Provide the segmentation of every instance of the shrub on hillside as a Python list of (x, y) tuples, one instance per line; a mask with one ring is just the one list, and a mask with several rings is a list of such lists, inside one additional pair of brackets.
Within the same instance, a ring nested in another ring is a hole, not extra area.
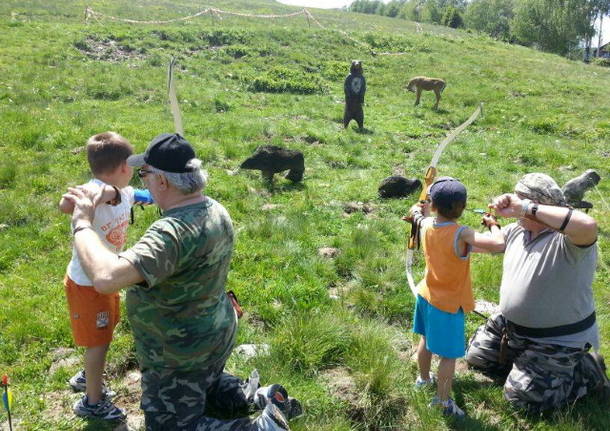
[(276, 93), (315, 94), (323, 93), (325, 90), (319, 77), (299, 71), (291, 69), (282, 66), (278, 66), (261, 75), (254, 77), (247, 88), (251, 91), (255, 91)]
[(207, 32), (203, 32), (198, 35), (200, 39), (206, 40), (210, 46), (219, 46), (235, 44), (244, 44), (252, 39), (251, 34), (245, 31), (239, 30), (214, 30)]
[(541, 134), (554, 134), (557, 130), (557, 125), (555, 120), (550, 118), (544, 118), (540, 119), (534, 119), (529, 121), (528, 124), (529, 128), (535, 132)]
[(591, 63), (591, 64), (604, 67), (610, 67), (610, 58), (605, 58), (597, 57), (599, 58), (594, 58)]
[(272, 54), (271, 48), (266, 46), (258, 47), (251, 47), (241, 44), (235, 45), (230, 45), (223, 48), (224, 52), (235, 59), (237, 59), (248, 56), (251, 57), (264, 57)]
[(413, 48), (411, 42), (404, 38), (386, 34), (378, 33), (367, 33), (364, 37), (365, 42), (369, 44), (373, 49), (380, 49), (388, 51), (400, 52), (409, 51)]
[(334, 81), (345, 78), (345, 77), (349, 72), (349, 64), (343, 60), (342, 62), (338, 61), (331, 60), (324, 63), (322, 70), (322, 74), (325, 78), (329, 80)]

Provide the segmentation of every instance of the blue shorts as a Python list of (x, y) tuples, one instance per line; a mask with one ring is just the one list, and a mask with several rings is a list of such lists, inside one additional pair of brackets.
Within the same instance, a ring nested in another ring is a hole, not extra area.
[(451, 313), (443, 311), (435, 307), (426, 301), (422, 296), (418, 295), (416, 303), (413, 328), (413, 332), (424, 336), (426, 340), (426, 348), (431, 352), (445, 358), (456, 358), (463, 357), (465, 353), (465, 320), (463, 310), (460, 308), (457, 313)]

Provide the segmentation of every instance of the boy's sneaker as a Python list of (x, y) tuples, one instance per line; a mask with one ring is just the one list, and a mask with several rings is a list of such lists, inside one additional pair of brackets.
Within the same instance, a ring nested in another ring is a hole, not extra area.
[(418, 389), (422, 389), (433, 386), (436, 382), (436, 376), (432, 373), (429, 374), (429, 379), (423, 379), (418, 374), (418, 376), (415, 383), (415, 388)]
[(254, 396), (253, 402), (258, 408), (263, 409), (270, 404), (272, 404), (279, 408), (283, 415), (288, 419), (292, 419), (301, 415), (303, 412), (300, 402), (296, 399), (288, 396), (286, 389), (281, 384), (272, 384), (274, 385), (258, 388)]
[(432, 401), (429, 405), (429, 407), (435, 407), (443, 409), (443, 414), (447, 416), (452, 416), (458, 418), (462, 418), (465, 416), (465, 412), (458, 407), (454, 400), (450, 398), (446, 401), (442, 401), (437, 397), (435, 396)]
[[(84, 370), (80, 370), (80, 371), (76, 373), (73, 377), (69, 379), (69, 384), (74, 392), (86, 392), (86, 376)], [(102, 387), (102, 395), (109, 398), (115, 397), (116, 393), (110, 389), (104, 384)]]
[(287, 421), (280, 409), (272, 403), (268, 403), (259, 417), (255, 421), (256, 429), (262, 431), (289, 431), (289, 426)]
[(97, 404), (91, 405), (88, 402), (88, 397), (85, 395), (73, 405), (73, 410), (76, 415), (82, 417), (94, 418), (104, 420), (124, 420), (126, 416), (125, 412), (121, 409), (115, 406), (107, 397), (103, 397)]

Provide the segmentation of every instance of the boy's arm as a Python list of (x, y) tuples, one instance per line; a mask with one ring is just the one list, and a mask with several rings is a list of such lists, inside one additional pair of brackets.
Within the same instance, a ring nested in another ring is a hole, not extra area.
[(505, 248), (505, 240), (504, 235), (499, 225), (495, 224), (490, 225), (490, 234), (482, 234), (470, 228), (463, 229), (460, 236), (460, 239), (472, 246), (471, 252), (488, 253), (494, 253), (503, 252)]
[[(109, 185), (105, 185), (103, 190), (101, 190), (101, 195), (99, 202), (109, 202), (117, 199), (120, 195), (114, 187)], [(88, 183), (77, 187), (89, 196), (94, 202), (98, 200), (96, 196), (100, 191), (100, 186), (94, 183)], [(72, 214), (74, 207), (73, 202), (63, 196), (61, 197), (59, 204), (59, 210), (63, 213), (68, 214)]]

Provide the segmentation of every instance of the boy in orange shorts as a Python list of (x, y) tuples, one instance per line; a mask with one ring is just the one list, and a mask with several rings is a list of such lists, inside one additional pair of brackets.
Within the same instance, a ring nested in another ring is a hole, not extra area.
[[(79, 416), (110, 420), (125, 419), (125, 413), (111, 402), (110, 398), (113, 394), (103, 384), (103, 373), (106, 355), (113, 335), (113, 331), (120, 319), (119, 298), (118, 293), (107, 295), (96, 292), (90, 277), (81, 266), (77, 252), (73, 249), (71, 261), (68, 265), (64, 281), (73, 335), (76, 344), (86, 348), (85, 359), (85, 368), (70, 379), (69, 383), (76, 392), (84, 391), (85, 395), (73, 405), (74, 412)], [(89, 165), (94, 178), (80, 188), (93, 195), (101, 193), (100, 202), (95, 209), (93, 228), (108, 248), (116, 253), (122, 251), (126, 238), (126, 232), (129, 222), (131, 207), (136, 203), (151, 203), (149, 191), (136, 190), (128, 186), (133, 174), (133, 168), (127, 165), (126, 160), (133, 152), (133, 147), (125, 138), (111, 131), (91, 136), (87, 142), (86, 148)], [(72, 213), (74, 204), (62, 197), (59, 206), (61, 212)]]
[(466, 206), (467, 192), (463, 184), (450, 177), (440, 177), (430, 187), (431, 209), (436, 213), (436, 217), (428, 217), (428, 206), (419, 204), (413, 206), (410, 211), (413, 222), (419, 224), (426, 265), (425, 278), (419, 283), (412, 331), (421, 335), (417, 353), (419, 369), (419, 375), (416, 381), (416, 388), (434, 384), (435, 378), (430, 372), (432, 354), (437, 354), (440, 358), (438, 370), (437, 395), (429, 406), (440, 407), (445, 415), (460, 417), (466, 415), (450, 397), (456, 358), (464, 356), (465, 350), (465, 333), (464, 313), (474, 310), (474, 303), (470, 275), (470, 252), (483, 250), (492, 251), (500, 251), (504, 245), (503, 235), (497, 223), (491, 216), (484, 216), (484, 222), (491, 230), (491, 235), (484, 235), (476, 232), (468, 227), (456, 224)]

